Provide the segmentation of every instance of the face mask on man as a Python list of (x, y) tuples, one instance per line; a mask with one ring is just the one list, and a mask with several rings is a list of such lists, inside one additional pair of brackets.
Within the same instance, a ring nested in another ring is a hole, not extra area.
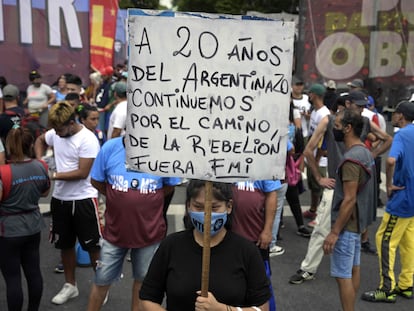
[[(211, 213), (211, 224), (210, 235), (213, 236), (217, 234), (225, 224), (227, 221), (227, 212), (221, 213), (213, 213), (215, 212)], [(188, 213), (192, 223), (194, 225), (195, 229), (201, 233), (205, 232), (204, 231), (204, 212), (199, 212), (189, 211)]]
[(344, 141), (344, 137), (345, 133), (344, 134), (343, 129), (335, 129), (334, 127), (333, 132), (333, 133), (335, 140), (335, 141), (339, 142), (343, 142)]

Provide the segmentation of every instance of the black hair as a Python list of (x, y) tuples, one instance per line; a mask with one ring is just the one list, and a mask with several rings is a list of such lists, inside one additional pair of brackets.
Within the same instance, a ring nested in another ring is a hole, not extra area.
[(331, 107), (331, 109), (335, 114), (338, 109), (338, 106), (342, 106), (345, 107), (345, 105), (346, 97), (344, 96), (338, 96), (334, 102)]
[[(204, 191), (206, 181), (193, 179), (188, 184), (186, 190), (186, 209), (185, 214), (183, 218), (184, 224), (186, 229), (192, 229), (193, 225), (189, 217), (187, 212), (187, 208), (190, 204), (190, 200), (197, 197), (201, 191)], [(214, 198), (220, 201), (223, 201), (227, 203), (231, 200), (233, 196), (232, 185), (228, 183), (212, 182), (212, 194)], [(228, 216), (225, 226), (226, 229), (231, 229), (231, 212)]]
[(82, 86), (82, 81), (80, 77), (76, 75), (72, 74), (65, 74), (66, 76), (66, 83), (69, 84), (74, 84), (80, 86)]
[(95, 111), (97, 112), (98, 110), (96, 106), (94, 106), (87, 104), (80, 104), (76, 109), (76, 111), (79, 116), (79, 119), (83, 124), (82, 120), (86, 120), (90, 113), (90, 112)]
[(292, 98), (290, 99), (289, 114), (289, 120), (292, 124), (294, 121), (294, 113), (293, 113), (295, 108), (293, 102)]
[(7, 83), (8, 85), (7, 80), (4, 76), (0, 76), (0, 89), (3, 89), (5, 85), (6, 87)]
[(337, 112), (337, 116), (341, 116), (342, 114), (341, 124), (344, 126), (351, 125), (353, 129), (354, 133), (355, 136), (360, 137), (363, 129), (364, 121), (363, 123), (363, 118), (360, 114), (360, 113), (351, 109), (344, 109), (344, 110), (338, 113)]

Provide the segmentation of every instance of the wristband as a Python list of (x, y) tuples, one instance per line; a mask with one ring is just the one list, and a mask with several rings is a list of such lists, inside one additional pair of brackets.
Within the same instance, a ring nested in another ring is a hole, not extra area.
[(242, 308), (240, 307), (236, 307), (236, 310), (238, 311), (242, 311)]
[(57, 173), (55, 170), (52, 175), (52, 179), (55, 180), (57, 175)]
[(261, 309), (255, 306), (250, 307), (256, 311), (261, 311)]

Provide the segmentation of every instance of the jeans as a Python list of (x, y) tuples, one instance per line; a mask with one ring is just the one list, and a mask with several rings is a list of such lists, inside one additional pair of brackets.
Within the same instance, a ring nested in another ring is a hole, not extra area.
[(288, 183), (283, 183), (281, 188), (277, 191), (277, 209), (272, 229), (272, 240), (270, 244), (270, 248), (276, 245), (278, 232), (280, 223), (282, 211), (283, 211), (285, 195), (288, 187)]

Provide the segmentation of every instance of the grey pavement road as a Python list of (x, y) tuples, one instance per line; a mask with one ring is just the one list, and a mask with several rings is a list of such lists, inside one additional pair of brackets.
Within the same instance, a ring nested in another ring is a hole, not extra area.
[[(296, 227), (292, 216), (285, 216), (284, 220), (285, 226), (281, 232), (282, 239), (279, 244), (285, 248), (285, 254), (271, 258), (272, 276), (272, 281), (279, 311), (314, 310), (328, 311), (332, 310), (336, 311), (341, 309), (336, 282), (329, 275), (329, 257), (324, 257), (315, 280), (308, 281), (300, 285), (292, 285), (288, 283), (289, 277), (298, 269), (306, 251), (308, 239), (296, 235)], [(44, 311), (49, 310), (86, 310), (87, 302), (93, 276), (92, 268), (77, 268), (77, 280), (80, 293), (78, 297), (60, 306), (53, 305), (50, 300), (60, 289), (64, 282), (64, 275), (54, 273), (53, 268), (59, 260), (59, 254), (47, 240), (48, 232), (46, 228), (42, 234), (41, 251), (41, 265), (44, 281), (44, 291), (40, 310)], [(125, 261), (124, 270), (124, 277), (111, 287), (109, 301), (101, 310), (114, 310), (119, 311), (130, 310), (131, 288), (132, 281), (130, 264)], [(362, 254), (361, 259), (361, 286), (359, 294), (366, 290), (376, 289), (379, 280), (377, 256)], [(381, 311), (396, 309), (403, 311), (414, 310), (414, 300), (399, 298), (396, 304), (368, 303), (357, 298), (356, 310), (363, 311), (368, 311), (372, 310)], [(170, 232), (180, 229), (183, 209), (184, 187), (178, 187), (172, 203), (173, 207), (168, 216)], [(7, 310), (4, 280), (0, 277), (0, 311)], [(375, 232), (380, 220), (380, 218), (370, 229), (371, 240), (373, 241)], [(303, 201), (307, 201), (306, 192), (302, 195)], [(399, 264), (397, 259), (396, 270), (398, 274)], [(45, 217), (47, 224), (50, 220), (49, 216)], [(27, 303), (27, 292), (24, 297)]]

